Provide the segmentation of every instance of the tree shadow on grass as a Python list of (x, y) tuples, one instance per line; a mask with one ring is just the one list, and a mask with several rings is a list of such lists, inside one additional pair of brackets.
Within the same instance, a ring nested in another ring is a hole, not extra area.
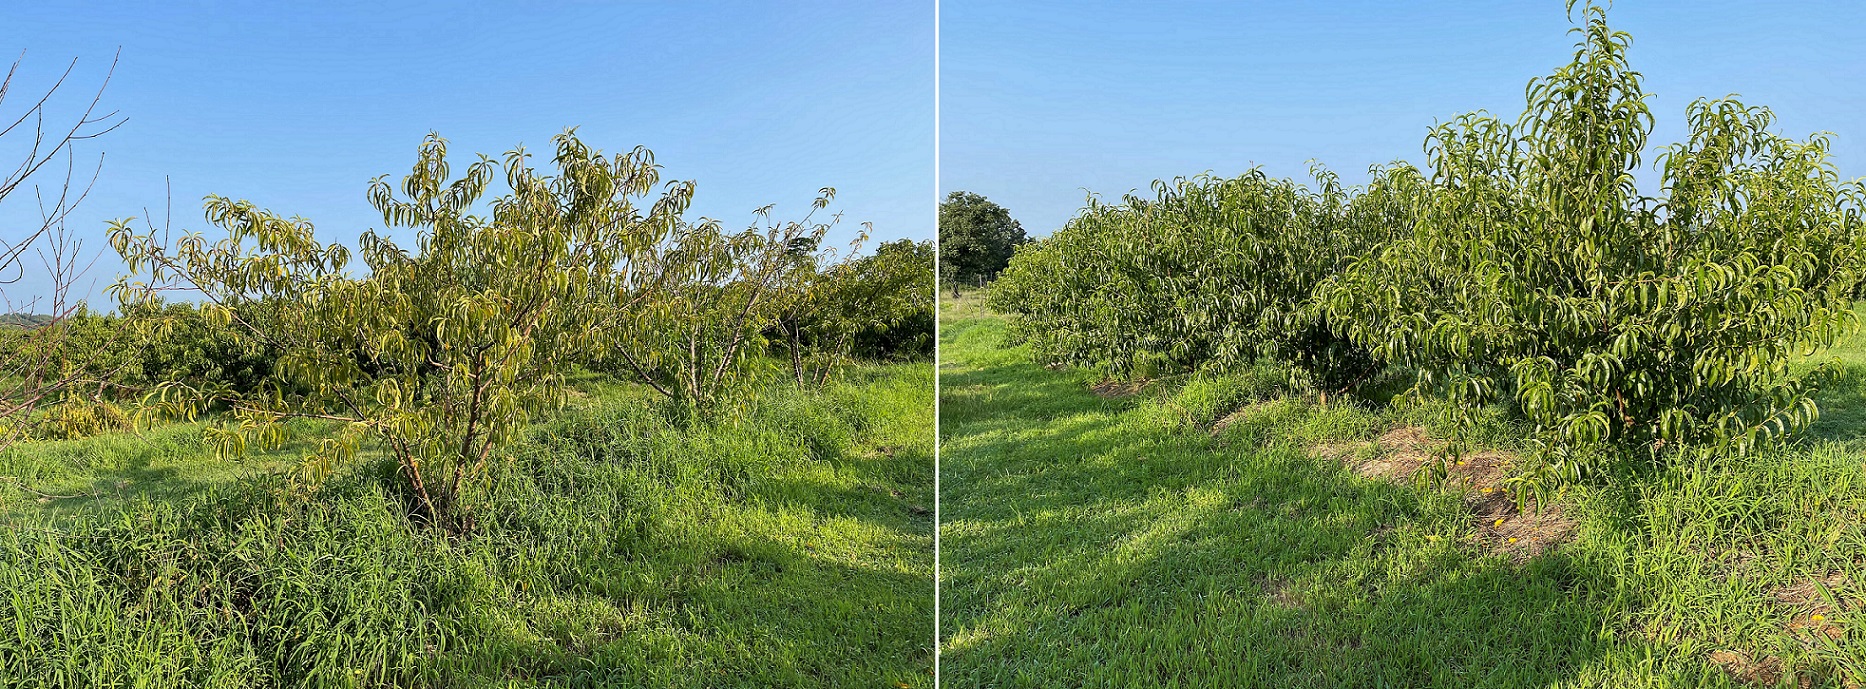
[[(751, 492), (762, 499), (798, 505), (826, 516), (864, 519), (893, 528), (925, 534), (929, 541), (929, 561), (933, 499), (930, 476), (934, 465), (930, 452), (922, 448), (902, 446), (869, 456), (846, 457), (833, 463), (825, 462), (821, 474), (790, 472), (780, 476), (761, 479)], [(902, 481), (902, 472), (887, 464), (921, 468), (927, 477), (921, 486)]]
[[(942, 374), (942, 675), (956, 686), (1541, 686), (1584, 679), (1587, 673), (1631, 657), (1663, 657), (1666, 651), (1613, 635), (1628, 606), (1602, 568), (1559, 550), (1520, 563), (1483, 553), (1466, 536), (1469, 518), (1454, 498), (1360, 477), (1263, 432), (1222, 444), (1133, 413), (1140, 399), (1101, 399), (1087, 392), (1083, 373), (1051, 371), (994, 354), (979, 369), (956, 365)], [(1666, 672), (1691, 685), (1723, 683), (1723, 676), (1697, 662), (1669, 662)]]
[(1809, 439), (1835, 441), (1857, 446), (1866, 441), (1866, 364), (1848, 363), (1841, 365), (1835, 376), (1824, 383), (1815, 396), (1821, 416), (1808, 430)]
[(618, 563), (576, 585), (558, 587), (551, 595), (562, 600), (580, 600), (623, 613), (606, 619), (598, 644), (557, 634), (548, 616), (535, 617), (529, 630), (502, 630), (483, 640), (464, 657), (443, 660), (455, 685), (470, 687), (756, 687), (931, 686), (932, 652), (930, 641), (931, 581), (923, 574), (886, 566), (867, 566), (819, 554), (798, 545), (766, 539), (732, 538), (699, 543), (643, 543), (641, 558)]
[[(734, 489), (685, 495), (683, 501), (642, 503), (642, 530), (595, 542), (590, 549), (551, 558), (526, 572), (498, 576), (505, 583), (536, 574), (548, 582), (531, 591), (492, 591), (493, 598), (512, 601), (498, 623), (477, 626), (472, 649), (435, 660), (455, 687), (818, 687), (932, 686), (932, 514), (912, 509), (930, 497), (931, 459), (925, 446), (907, 446), (877, 454), (857, 453), (836, 463), (806, 461)], [(909, 482), (889, 465), (897, 463), (926, 467)]]
[[(226, 459), (216, 457), (203, 447), (177, 446), (171, 438), (147, 438), (121, 432), (109, 437), (88, 438), (93, 444), (65, 448), (61, 454), (108, 455), (107, 461), (83, 462), (81, 468), (69, 470), (81, 473), (81, 482), (66, 480), (32, 488), (28, 493), (38, 508), (34, 519), (62, 524), (82, 515), (107, 514), (128, 503), (143, 500), (160, 503), (181, 504), (201, 496), (214, 487), (232, 484), (243, 477), (271, 472), (290, 465), (315, 445), (316, 438), (296, 438), (277, 448), (244, 458)], [(199, 433), (193, 428), (168, 430), (164, 435)]]

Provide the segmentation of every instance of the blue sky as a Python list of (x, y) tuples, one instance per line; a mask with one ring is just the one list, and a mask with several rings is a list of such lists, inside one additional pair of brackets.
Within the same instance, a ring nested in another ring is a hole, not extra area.
[[(1401, 159), (1421, 163), (1424, 134), (1433, 123), (1481, 108), (1511, 120), (1522, 110), (1525, 84), (1567, 62), (1573, 53), (1572, 25), (1560, 0), (1528, 2), (1018, 2), (947, 0), (941, 3), (940, 189), (978, 192), (1007, 207), (1034, 236), (1049, 233), (1075, 214), (1088, 190), (1113, 198), (1157, 179), (1205, 172), (1234, 176), (1257, 164), (1275, 176), (1306, 176), (1306, 160), (1317, 159), (1351, 183), (1365, 180), (1368, 165)], [(1684, 108), (1693, 99), (1739, 93), (1748, 104), (1772, 107), (1779, 131), (1800, 138), (1817, 131), (1832, 131), (1834, 163), (1845, 178), (1866, 174), (1866, 6), (1855, 3), (1622, 2), (1609, 11), (1609, 24), (1634, 36), (1629, 60), (1643, 75), (1657, 122), (1653, 144), (1668, 144), (1682, 137)]]
[[(0, 112), (16, 116), (25, 98), (78, 58), (66, 107), (95, 88), (120, 45), (121, 61), (103, 103), (129, 118), (121, 129), (80, 149), (80, 162), (107, 154), (96, 189), (69, 225), (107, 255), (91, 273), (100, 291), (120, 269), (103, 241), (104, 220), (161, 208), (172, 180), (175, 226), (204, 231), (199, 202), (208, 193), (243, 199), (313, 220), (322, 236), (347, 243), (363, 230), (383, 225), (363, 195), (373, 176), (405, 174), (425, 133), (441, 132), (463, 167), (473, 153), (499, 154), (523, 142), (547, 166), (550, 137), (575, 124), (586, 142), (611, 153), (646, 144), (664, 167), (664, 178), (698, 180), (694, 214), (722, 219), (730, 228), (751, 223), (753, 208), (774, 203), (778, 219), (801, 215), (820, 186), (836, 186), (845, 239), (870, 220), (877, 240), (934, 236), (934, 7), (920, 2), (456, 3), (352, 2), (260, 9), (250, 3), (8, 3), (0, 6), (0, 52), (27, 51), (14, 94)], [(0, 208), (0, 222), (18, 223), (29, 210), (24, 192)]]

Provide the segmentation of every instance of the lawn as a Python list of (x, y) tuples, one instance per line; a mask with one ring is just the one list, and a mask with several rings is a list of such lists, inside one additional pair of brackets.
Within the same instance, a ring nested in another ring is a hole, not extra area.
[(1046, 367), (1008, 340), (1004, 321), (971, 297), (943, 300), (941, 314), (941, 675), (949, 687), (1855, 686), (1866, 678), (1866, 648), (1855, 628), (1866, 624), (1866, 466), (1866, 336), (1856, 336), (1822, 356), (1841, 360), (1844, 373), (1820, 398), (1824, 416), (1809, 435), (1780, 450), (1693, 466), (1636, 469), (1569, 490), (1544, 506), (1521, 513), (1501, 489), (1521, 435), (1502, 409), (1487, 416), (1465, 466), (1436, 460), (1446, 410), (1385, 395), (1327, 401), (1282, 392), (1275, 371), (1171, 378), (1137, 386), (1112, 384), (1087, 371)]
[(240, 460), (216, 460), (192, 425), (12, 447), (0, 459), (0, 685), (11, 687), (928, 687), (932, 677), (932, 366), (926, 363), (859, 367), (823, 391), (801, 392), (775, 381), (742, 414), (713, 423), (681, 423), (649, 401), (641, 387), (585, 376), (569, 410), (534, 426), (493, 478), (477, 531), (459, 538), (410, 524), (391, 461), (371, 458), (308, 494), (285, 485), (281, 471), (329, 429), (309, 422), (295, 426), (296, 441), (277, 451)]

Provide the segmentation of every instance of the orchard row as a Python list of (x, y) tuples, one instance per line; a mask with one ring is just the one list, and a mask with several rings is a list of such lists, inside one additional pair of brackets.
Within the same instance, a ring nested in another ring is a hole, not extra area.
[(1155, 183), (1153, 195), (1090, 204), (1053, 236), (1021, 248), (989, 296), (1043, 357), (1131, 377), (1271, 360), (1287, 365), (1301, 383), (1328, 394), (1352, 389), (1384, 370), (1415, 374), (1414, 393), (1443, 395), (1468, 414), (1494, 402), (1508, 404), (1534, 429), (1532, 440), (1560, 479), (1578, 478), (1601, 447), (1665, 454), (1683, 447), (1746, 451), (1812, 423), (1818, 412), (1811, 394), (1823, 371), (1792, 365), (1854, 327), (1853, 298), (1866, 264), (1861, 183), (1841, 180), (1830, 163), (1826, 138), (1790, 139), (1772, 131), (1772, 113), (1731, 99), (1701, 100), (1688, 107), (1689, 138), (1657, 149), (1658, 196), (1644, 196), (1633, 180), (1654, 124), (1639, 77), (1626, 60), (1629, 37), (1608, 27), (1601, 9), (1589, 7), (1573, 62), (1529, 84), (1526, 110), (1512, 123), (1478, 112), (1437, 125), (1426, 138), (1424, 168), (1401, 163), (1374, 168), (1367, 184), (1348, 188), (1317, 167), (1314, 187), (1253, 172), (1229, 180), (1205, 176)]

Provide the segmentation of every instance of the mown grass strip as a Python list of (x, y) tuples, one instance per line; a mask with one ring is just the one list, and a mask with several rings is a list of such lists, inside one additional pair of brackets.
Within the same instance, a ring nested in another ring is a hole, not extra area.
[[(1847, 423), (1865, 409), (1866, 337), (1842, 343), (1843, 377), (1820, 401), (1831, 412), (1806, 440), (1779, 451), (1700, 465), (1642, 469), (1642, 474), (1575, 486), (1555, 501), (1572, 535), (1535, 554), (1503, 547), (1457, 485), (1360, 475), (1356, 463), (1389, 455), (1377, 439), (1401, 427), (1436, 432), (1451, 416), (1448, 410), (1365, 399), (1331, 401), (1268, 394), (1263, 402), (1224, 393), (1256, 386), (1253, 373), (1159, 381), (1127, 397), (1097, 396), (1092, 372), (1038, 366), (1025, 348), (1006, 343), (1004, 323), (970, 299), (942, 303), (942, 676), (957, 686), (1637, 686), (1845, 685), (1862, 680), (1864, 646), (1856, 640), (1866, 546), (1857, 518), (1866, 508), (1861, 426)], [(1498, 412), (1488, 415), (1474, 435), (1483, 450), (1509, 451), (1517, 425)], [(1212, 424), (1245, 409), (1214, 436)]]

